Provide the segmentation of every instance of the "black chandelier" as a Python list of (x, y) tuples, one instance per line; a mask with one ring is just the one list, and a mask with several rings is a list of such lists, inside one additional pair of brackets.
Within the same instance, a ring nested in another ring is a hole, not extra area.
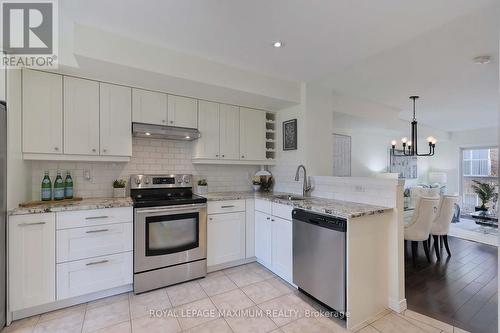
[(401, 138), (402, 146), (402, 150), (396, 151), (396, 140), (391, 141), (392, 148), (391, 152), (392, 156), (433, 156), (435, 151), (436, 139), (430, 135), (427, 140), (429, 147), (429, 153), (418, 153), (417, 146), (418, 137), (417, 136), (417, 126), (415, 106), (417, 100), (420, 96), (410, 96), (410, 98), (413, 102), (413, 119), (411, 123), (411, 141), (406, 137)]

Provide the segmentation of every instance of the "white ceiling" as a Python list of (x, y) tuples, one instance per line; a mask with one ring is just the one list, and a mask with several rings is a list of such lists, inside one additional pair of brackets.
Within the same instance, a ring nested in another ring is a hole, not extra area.
[[(397, 0), (252, 0), (150, 0), (146, 1), (128, 0), (65, 0), (59, 2), (63, 13), (70, 16), (77, 22), (225, 63), (283, 78), (305, 81), (318, 79), (327, 72), (333, 72), (409, 39), (423, 32), (464, 14), (473, 9), (492, 3), (496, 0)], [(273, 49), (272, 42), (279, 39), (287, 45), (281, 49)]]
[[(421, 95), (420, 99), (417, 103), (417, 121), (447, 131), (456, 131), (481, 128), (489, 128), (498, 126), (498, 113), (499, 109), (498, 60), (500, 21), (500, 7), (487, 7), (456, 19), (393, 48), (389, 49), (323, 79), (322, 83), (333, 89), (336, 93), (382, 104), (398, 111), (401, 118), (410, 119), (411, 104), (408, 98), (411, 95)], [(493, 56), (491, 63), (486, 65), (478, 65), (473, 62), (473, 57), (484, 54)]]
[[(498, 33), (498, 18), (492, 21), (492, 15), (477, 21), (463, 18), (482, 9), (496, 5), (497, 0), (365, 0), (152, 0), (145, 1), (128, 0), (65, 0), (59, 2), (62, 13), (76, 22), (223, 63), (281, 78), (307, 82), (319, 80), (338, 92), (383, 104), (399, 109), (407, 108), (405, 100), (408, 95), (415, 92), (423, 96), (419, 118), (422, 122), (449, 130), (462, 129), (487, 125), (494, 109), (492, 91), (497, 88), (495, 65), (481, 67), (470, 64), (470, 57), (485, 53), (494, 53), (496, 62), (498, 58)], [(272, 42), (278, 39), (286, 44), (279, 50), (272, 47)], [(454, 23), (465, 24), (466, 28), (456, 30)], [(407, 43), (412, 40), (419, 42), (412, 45)]]

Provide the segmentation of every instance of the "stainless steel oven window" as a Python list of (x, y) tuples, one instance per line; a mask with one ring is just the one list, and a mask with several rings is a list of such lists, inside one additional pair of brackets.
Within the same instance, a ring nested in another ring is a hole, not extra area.
[(199, 213), (184, 213), (186, 214), (164, 215), (145, 217), (146, 234), (145, 251), (146, 256), (156, 256), (170, 254), (185, 251), (199, 247)]

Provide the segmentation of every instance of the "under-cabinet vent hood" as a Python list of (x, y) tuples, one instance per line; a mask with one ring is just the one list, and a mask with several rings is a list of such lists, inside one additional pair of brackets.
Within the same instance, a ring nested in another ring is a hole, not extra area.
[(133, 136), (140, 137), (151, 138), (164, 139), (177, 140), (190, 141), (200, 138), (200, 133), (197, 129), (176, 127), (169, 126), (155, 125), (139, 123), (133, 123), (132, 130)]

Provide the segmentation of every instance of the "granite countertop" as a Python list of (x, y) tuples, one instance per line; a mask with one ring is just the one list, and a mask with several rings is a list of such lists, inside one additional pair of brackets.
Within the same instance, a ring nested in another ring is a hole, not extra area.
[(66, 211), (87, 210), (107, 208), (125, 207), (129, 207), (133, 205), (132, 199), (129, 197), (124, 198), (94, 198), (84, 199), (80, 201), (64, 202), (65, 201), (57, 202), (53, 201), (30, 207), (20, 207), (13, 209), (8, 212), (9, 215), (20, 215), (31, 214)]
[(380, 206), (358, 203), (318, 197), (309, 197), (303, 200), (287, 200), (274, 197), (277, 195), (286, 195), (290, 193), (270, 193), (252, 192), (248, 191), (246, 192), (225, 192), (209, 193), (201, 196), (206, 197), (208, 201), (235, 200), (255, 198), (269, 201), (294, 207), (343, 218), (353, 218), (384, 213), (392, 210), (392, 208)]

